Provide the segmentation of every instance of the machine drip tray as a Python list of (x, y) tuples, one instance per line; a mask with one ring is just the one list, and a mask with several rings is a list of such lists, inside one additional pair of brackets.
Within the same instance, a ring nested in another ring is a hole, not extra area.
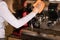
[(23, 30), (25, 31), (22, 33), (21, 39), (24, 40), (53, 40), (53, 39), (45, 37), (42, 36), (35, 32), (27, 30)]

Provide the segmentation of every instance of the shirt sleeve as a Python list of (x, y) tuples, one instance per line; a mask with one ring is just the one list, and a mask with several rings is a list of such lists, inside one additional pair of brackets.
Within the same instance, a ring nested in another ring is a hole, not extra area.
[(25, 24), (34, 17), (37, 13), (32, 12), (26, 16), (20, 19), (19, 20), (15, 18), (11, 12), (9, 11), (8, 7), (5, 2), (4, 2), (0, 4), (0, 16), (2, 16), (7, 22), (13, 26), (13, 27), (18, 28), (24, 25)]

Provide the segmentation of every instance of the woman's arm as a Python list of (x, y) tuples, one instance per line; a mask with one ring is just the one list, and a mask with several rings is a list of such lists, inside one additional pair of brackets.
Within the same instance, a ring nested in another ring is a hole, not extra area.
[(10, 24), (16, 28), (18, 28), (24, 25), (25, 24), (34, 17), (37, 13), (38, 12), (33, 13), (35, 12), (32, 12), (25, 17), (22, 18), (18, 20), (15, 18), (9, 10), (5, 2), (2, 2), (0, 5), (0, 16), (1, 16)]
[(0, 16), (4, 18), (7, 22), (16, 28), (18, 28), (22, 26), (32, 19), (38, 12), (39, 9), (38, 8), (34, 8), (34, 10), (26, 16), (18, 20), (15, 18), (9, 10), (8, 7), (5, 2), (2, 2), (0, 5)]

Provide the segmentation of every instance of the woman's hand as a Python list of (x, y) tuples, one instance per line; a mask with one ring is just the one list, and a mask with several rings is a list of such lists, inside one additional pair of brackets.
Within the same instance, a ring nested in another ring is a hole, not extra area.
[(34, 5), (33, 3), (34, 8), (33, 11), (36, 12), (41, 13), (45, 6), (45, 3), (43, 1), (39, 0), (37, 0), (37, 1)]

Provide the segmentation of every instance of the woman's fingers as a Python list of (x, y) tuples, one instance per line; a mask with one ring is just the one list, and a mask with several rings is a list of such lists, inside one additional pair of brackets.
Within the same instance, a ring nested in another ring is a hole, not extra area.
[(42, 1), (41, 0), (37, 0), (37, 2), (33, 5), (34, 7), (33, 11), (36, 12), (41, 13), (45, 6), (45, 3)]
[(36, 7), (41, 1), (42, 0), (37, 0), (36, 3), (33, 4), (34, 7)]
[(45, 3), (43, 1), (39, 0), (33, 5), (35, 9), (36, 8), (37, 8), (39, 12), (40, 13), (41, 13), (45, 6)]
[(39, 12), (40, 14), (43, 10), (45, 6), (45, 4), (42, 0), (39, 7), (38, 6)]

